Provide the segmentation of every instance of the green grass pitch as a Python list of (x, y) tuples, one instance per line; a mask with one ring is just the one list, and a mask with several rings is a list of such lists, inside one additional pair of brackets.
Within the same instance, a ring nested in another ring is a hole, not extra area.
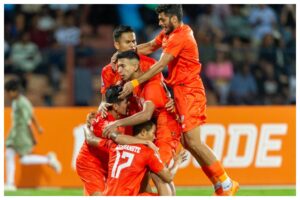
[[(54, 189), (51, 188), (47, 189), (19, 189), (16, 191), (5, 191), (4, 194), (6, 196), (82, 196), (83, 194), (82, 189)], [(251, 187), (243, 187), (238, 191), (237, 196), (296, 196), (296, 190), (293, 186), (288, 188), (282, 187), (283, 188), (277, 187), (273, 188), (269, 187), (266, 188), (262, 187), (255, 187), (257, 188)], [(204, 187), (200, 188), (177, 187), (177, 196), (211, 196), (213, 192), (212, 188)]]

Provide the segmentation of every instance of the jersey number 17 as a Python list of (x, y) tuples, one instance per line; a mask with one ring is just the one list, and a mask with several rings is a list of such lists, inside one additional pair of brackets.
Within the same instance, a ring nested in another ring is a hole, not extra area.
[[(120, 153), (117, 149), (116, 153), (117, 153), (115, 162), (114, 163), (111, 175), (112, 178), (119, 178), (120, 174), (123, 169), (128, 167), (131, 166), (134, 156), (134, 154), (124, 151), (122, 154), (121, 156), (120, 154)], [(128, 161), (124, 163), (119, 165), (120, 160), (120, 156), (122, 160), (123, 159), (129, 158), (126, 160)]]

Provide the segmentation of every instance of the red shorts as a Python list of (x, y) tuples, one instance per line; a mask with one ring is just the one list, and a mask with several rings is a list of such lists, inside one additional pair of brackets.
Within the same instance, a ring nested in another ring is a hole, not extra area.
[(204, 124), (206, 120), (206, 97), (204, 88), (201, 79), (200, 82), (196, 81), (190, 84), (184, 85), (177, 85), (173, 86), (174, 97), (176, 108), (180, 116), (181, 123), (183, 132), (187, 132), (195, 128), (200, 125)]
[(96, 158), (91, 159), (87, 159), (84, 155), (80, 155), (77, 157), (76, 164), (76, 171), (84, 185), (84, 189), (85, 195), (91, 195), (96, 192), (103, 192), (105, 188), (106, 179), (107, 175), (107, 169), (102, 168), (100, 162), (95, 160)]
[(157, 120), (157, 124), (156, 137), (155, 144), (159, 149), (160, 157), (163, 162), (164, 163), (169, 164), (173, 157), (173, 152), (175, 153), (178, 146), (180, 142), (180, 139), (182, 131), (180, 127), (180, 124), (175, 120), (175, 116), (167, 115), (160, 115)]

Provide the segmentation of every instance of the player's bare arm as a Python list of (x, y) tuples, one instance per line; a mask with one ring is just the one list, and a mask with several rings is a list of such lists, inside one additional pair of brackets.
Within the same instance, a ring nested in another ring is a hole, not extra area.
[(33, 113), (30, 122), (31, 120), (32, 124), (34, 124), (34, 125), (40, 134), (43, 132), (43, 129), (38, 122), (34, 114)]
[(117, 127), (122, 126), (131, 126), (139, 124), (147, 121), (151, 119), (154, 111), (155, 110), (155, 106), (152, 101), (145, 101), (143, 105), (143, 110), (131, 116), (118, 120), (115, 121), (109, 124), (104, 128), (103, 133), (105, 135), (114, 131)]
[[(146, 145), (153, 150), (154, 150), (155, 153), (159, 154), (159, 148), (152, 142), (148, 140), (140, 139), (132, 136), (126, 135), (121, 134), (117, 132), (114, 132), (110, 134), (109, 133), (108, 138), (113, 140), (116, 143), (123, 145), (138, 144), (142, 144)], [(94, 135), (94, 133), (86, 126), (85, 125), (84, 130), (85, 138), (88, 145), (92, 146), (97, 147), (99, 143), (102, 139)]]
[(138, 78), (132, 81), (125, 83), (125, 84), (121, 93), (120, 94), (119, 98), (123, 98), (133, 92), (134, 86), (132, 83), (133, 81), (137, 81), (139, 85), (140, 84), (143, 83), (151, 78), (162, 71), (166, 65), (174, 59), (174, 56), (170, 54), (164, 53), (163, 53), (160, 59), (160, 60), (150, 67), (150, 69), (143, 74)]
[(165, 167), (159, 172), (156, 174), (160, 177), (166, 182), (169, 183), (174, 179), (175, 175), (177, 172), (181, 163), (185, 161), (187, 159), (187, 155), (186, 151), (181, 151), (174, 159), (174, 164), (173, 166), (169, 168)]
[(148, 55), (152, 53), (158, 49), (159, 47), (160, 49), (160, 46), (156, 44), (155, 40), (152, 40), (152, 41), (145, 43), (143, 43), (139, 45), (137, 45), (137, 51), (139, 54)]
[(92, 123), (92, 120), (95, 119), (97, 112), (93, 111), (93, 112), (88, 113), (86, 120), (87, 127), (90, 128)]
[(168, 112), (174, 112), (175, 110), (175, 103), (173, 99), (171, 97), (167, 103), (166, 103), (165, 107)]

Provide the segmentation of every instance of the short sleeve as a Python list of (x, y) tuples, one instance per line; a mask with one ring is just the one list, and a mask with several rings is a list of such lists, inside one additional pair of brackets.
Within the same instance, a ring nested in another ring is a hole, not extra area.
[(164, 48), (163, 52), (166, 53), (173, 55), (175, 57), (179, 56), (178, 55), (181, 51), (183, 47), (184, 41), (181, 35), (172, 35), (174, 36), (170, 37), (165, 47)]
[(155, 38), (155, 42), (158, 46), (162, 46), (162, 41), (164, 36), (164, 32), (162, 30)]
[(109, 139), (101, 138), (101, 139), (98, 144), (98, 148), (101, 149), (109, 150), (112, 146), (114, 143), (113, 141)]
[(157, 80), (153, 81), (151, 81), (147, 83), (144, 87), (144, 97), (145, 101), (148, 100), (152, 101), (154, 104), (156, 108), (164, 107), (165, 105), (165, 94), (162, 87), (161, 83)]
[(149, 168), (152, 172), (157, 173), (161, 171), (162, 169), (163, 171), (164, 166), (158, 154), (155, 154), (153, 150), (151, 148), (149, 151), (149, 155), (147, 161), (148, 159), (148, 163), (147, 163)]
[(109, 71), (104, 68), (103, 69), (101, 75), (101, 93), (104, 94), (105, 94), (106, 90), (110, 85), (112, 81), (111, 82), (111, 77), (109, 73)]

